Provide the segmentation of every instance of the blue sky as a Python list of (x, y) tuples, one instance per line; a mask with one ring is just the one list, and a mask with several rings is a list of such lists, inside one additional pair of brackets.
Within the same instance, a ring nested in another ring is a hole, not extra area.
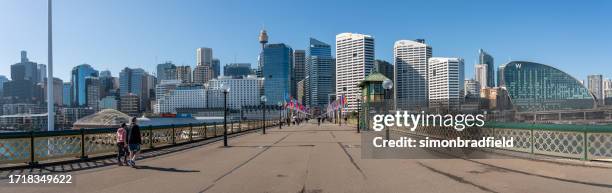
[[(94, 1), (70, 0), (55, 0), (54, 5), (54, 52), (55, 76), (67, 81), (72, 67), (86, 62), (99, 70), (111, 70), (115, 77), (123, 67), (141, 67), (152, 73), (157, 63), (172, 61), (176, 64), (195, 65), (195, 48), (200, 47), (212, 47), (214, 57), (221, 59), (222, 64), (233, 62), (249, 62), (255, 65), (260, 46), (257, 41), (258, 32), (264, 26), (269, 31), (270, 43), (286, 43), (295, 49), (305, 49), (310, 36), (334, 45), (335, 34), (346, 32), (364, 33), (375, 37), (376, 49), (376, 58), (392, 61), (392, 48), (395, 40), (425, 38), (432, 47), (434, 56), (464, 58), (466, 63), (466, 77), (472, 77), (478, 49), (483, 48), (494, 56), (496, 65), (512, 60), (526, 60), (555, 66), (583, 80), (589, 74), (598, 73), (612, 78), (612, 11), (612, 1), (556, 1), (550, 0), (536, 1), (399, 1), (317, 0), (303, 1), (281, 0), (252, 1), (224, 0), (216, 1), (194, 0), (103, 0)], [(47, 63), (46, 48), (46, 0), (3, 0), (0, 4), (0, 75), (10, 75), (10, 65), (19, 61), (19, 50), (28, 50), (30, 60), (40, 63)]]

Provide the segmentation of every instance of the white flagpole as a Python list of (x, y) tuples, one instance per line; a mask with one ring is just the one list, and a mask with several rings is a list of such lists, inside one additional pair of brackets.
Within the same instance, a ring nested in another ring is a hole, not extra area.
[(48, 68), (47, 85), (47, 98), (48, 120), (48, 126), (46, 130), (51, 131), (55, 130), (54, 125), (55, 125), (54, 120), (54, 102), (53, 85), (54, 81), (53, 74), (53, 66), (52, 43), (52, 0), (48, 0), (48, 65), (47, 70)]

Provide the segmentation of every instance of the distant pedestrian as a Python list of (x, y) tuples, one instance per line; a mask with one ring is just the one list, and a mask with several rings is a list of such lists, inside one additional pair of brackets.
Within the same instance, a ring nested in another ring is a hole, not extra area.
[(128, 163), (130, 166), (135, 167), (135, 162), (139, 152), (140, 152), (141, 148), (140, 146), (142, 142), (140, 129), (138, 124), (137, 123), (137, 118), (133, 117), (131, 121), (131, 125), (128, 134), (128, 146), (130, 154), (129, 158)]
[[(117, 161), (119, 166), (126, 165), (127, 165), (128, 153), (126, 141), (127, 137), (126, 134), (126, 124), (122, 122), (121, 127), (117, 129), (117, 137), (116, 142), (118, 154), (117, 152)], [(123, 161), (121, 161), (122, 156), (123, 157)]]
[(318, 125), (319, 127), (321, 124), (321, 117), (317, 117)]

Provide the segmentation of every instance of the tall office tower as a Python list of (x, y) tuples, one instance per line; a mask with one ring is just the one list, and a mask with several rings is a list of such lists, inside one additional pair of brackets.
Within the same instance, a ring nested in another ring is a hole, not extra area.
[(347, 98), (348, 106), (347, 111), (357, 111), (357, 100), (360, 94), (360, 90), (357, 85), (372, 71), (375, 59), (374, 38), (368, 35), (349, 33), (343, 33), (336, 35), (336, 97), (343, 96)]
[[(47, 66), (44, 64), (37, 64), (37, 72), (39, 75), (38, 74), (39, 82), (44, 82), (47, 77)], [(46, 90), (45, 91), (46, 93)]]
[(70, 107), (72, 103), (71, 95), (72, 85), (70, 82), (64, 82), (63, 85), (62, 94), (63, 94), (62, 98), (63, 102), (62, 101), (62, 106), (66, 107)]
[(297, 89), (296, 97), (299, 103), (304, 104), (305, 104), (305, 100), (304, 93), (305, 92), (304, 85), (305, 79), (304, 79), (300, 81), (299, 81), (296, 86), (297, 87), (296, 91)]
[(264, 29), (263, 28), (260, 32), (258, 39), (262, 49), (261, 50), (258, 60), (258, 66), (256, 70), (256, 75), (259, 77), (263, 77), (262, 71), (263, 67), (263, 51), (265, 47), (265, 46), (268, 42), (268, 38), (267, 31)]
[(249, 63), (229, 63), (231, 64), (227, 64), (224, 66), (223, 75), (235, 78), (243, 77), (244, 76), (248, 76), (251, 72), (251, 64)]
[(394, 47), (394, 72), (395, 70), (394, 88), (395, 108), (398, 110), (417, 111), (426, 110), (428, 106), (428, 59), (432, 57), (432, 48), (426, 44), (424, 40), (420, 39), (418, 40), (400, 40), (395, 42)]
[(157, 67), (157, 77), (159, 81), (164, 80), (173, 80), (177, 79), (177, 69), (175, 65), (170, 62), (164, 62), (166, 63), (158, 64)]
[(294, 50), (293, 55), (292, 84), (292, 89), (291, 94), (293, 97), (297, 97), (297, 83), (305, 78), (305, 67), (306, 59), (305, 50)]
[(91, 67), (90, 65), (86, 64), (82, 64), (73, 68), (71, 75), (72, 90), (71, 93), (72, 105), (70, 106), (77, 107), (82, 107), (87, 106), (86, 77), (99, 77), (99, 72)]
[(213, 53), (212, 48), (209, 48), (203, 47), (201, 48), (197, 48), (196, 51), (196, 64), (197, 66), (201, 66), (205, 65), (210, 67), (212, 64), (213, 57)]
[(474, 72), (475, 80), (480, 84), (480, 88), (489, 88), (487, 84), (488, 80), (488, 76), (487, 75), (488, 71), (488, 67), (487, 64), (476, 64), (475, 67)]
[(192, 81), (192, 71), (190, 66), (177, 66), (176, 70), (177, 72), (177, 78), (179, 81), (180, 79), (182, 83), (191, 83)]
[(121, 99), (131, 93), (138, 96), (139, 102), (139, 107), (141, 111), (147, 110), (150, 105), (149, 101), (152, 87), (150, 83), (151, 79), (150, 75), (140, 68), (132, 69), (126, 67), (120, 72), (119, 79), (119, 87)]
[(101, 72), (100, 73), (99, 79), (100, 85), (100, 92), (99, 94), (101, 99), (107, 96), (113, 96), (117, 94), (117, 86), (115, 83), (115, 77), (112, 77), (112, 75), (110, 71), (106, 70)]
[(264, 94), (267, 98), (267, 104), (271, 105), (275, 105), (279, 102), (285, 101), (285, 96), (291, 95), (292, 87), (291, 81), (292, 77), (291, 69), (293, 58), (293, 49), (286, 45), (281, 43), (279, 44), (266, 44), (263, 50), (261, 59), (263, 60), (262, 74), (264, 77)]
[(21, 58), (20, 62), (15, 64), (11, 65), (11, 77), (12, 81), (27, 80), (28, 80), (35, 84), (36, 83), (40, 82), (40, 72), (38, 69), (38, 64), (34, 62), (29, 61), (26, 51), (21, 51)]
[(120, 111), (129, 115), (130, 116), (136, 116), (140, 115), (141, 111), (140, 102), (141, 101), (139, 96), (133, 93), (129, 93), (120, 97)]
[[(54, 78), (53, 81), (53, 91), (54, 89), (53, 95), (53, 99), (54, 105), (61, 106), (63, 103), (63, 82), (62, 80), (58, 78)], [(47, 89), (47, 83), (48, 79), (46, 77), (41, 85), (43, 89), (43, 96), (45, 102), (49, 101), (48, 100), (47, 95), (49, 93), (45, 92)]]
[(5, 82), (9, 82), (9, 79), (5, 76), (4, 75), (0, 75), (0, 97), (3, 97), (4, 96), (3, 91), (4, 84)]
[(505, 85), (504, 75), (503, 73), (505, 66), (505, 64), (498, 66), (497, 85), (499, 87), (504, 87)]
[(428, 83), (429, 87), (429, 106), (430, 110), (443, 111), (456, 111), (460, 110), (460, 104), (464, 95), (464, 63), (463, 59), (457, 58), (451, 58), (433, 57), (428, 60), (429, 68), (428, 66), (429, 79)]
[(464, 83), (465, 83), (464, 89), (466, 97), (475, 98), (481, 97), (480, 96), (481, 85), (477, 80), (471, 79), (466, 79)]
[(93, 77), (89, 76), (88, 78), (87, 76), (85, 80), (86, 84), (86, 97), (87, 107), (93, 109), (96, 113), (99, 109), (100, 91), (100, 81), (98, 77)]
[(589, 90), (594, 96), (597, 101), (597, 104), (602, 105), (603, 105), (604, 100), (603, 77), (602, 75), (588, 75), (588, 88)]
[(311, 107), (322, 109), (326, 105), (329, 103), (328, 96), (334, 94), (335, 94), (335, 61), (332, 57), (331, 52), (331, 46), (314, 38), (310, 38), (309, 45), (307, 51), (307, 58), (305, 70), (306, 78), (304, 84), (305, 89), (304, 94), (305, 100), (305, 104)]
[(374, 68), (373, 72), (378, 72), (382, 74), (388, 78), (392, 80), (394, 80), (394, 68), (392, 64), (386, 61), (382, 60), (375, 60)]
[(197, 48), (196, 51), (196, 66), (193, 71), (193, 82), (196, 83), (203, 84), (207, 82), (208, 80), (212, 79), (213, 74), (212, 63), (213, 59), (213, 55), (212, 48), (207, 48), (203, 47), (201, 48)]
[(486, 64), (487, 71), (486, 76), (487, 77), (486, 80), (487, 80), (486, 85), (488, 87), (495, 87), (495, 83), (494, 80), (495, 76), (494, 71), (494, 58), (489, 54), (482, 49), (479, 49), (479, 64)]
[(213, 71), (213, 75), (211, 79), (213, 78), (217, 78), (220, 74), (220, 60), (216, 58), (213, 58), (211, 67)]
[(203, 65), (199, 65), (195, 67), (193, 71), (193, 82), (195, 83), (202, 84), (206, 83), (212, 78), (213, 72), (210, 66)]

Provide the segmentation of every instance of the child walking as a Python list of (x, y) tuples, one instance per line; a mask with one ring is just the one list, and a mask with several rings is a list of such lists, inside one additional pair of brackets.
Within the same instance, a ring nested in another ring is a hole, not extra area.
[[(117, 129), (117, 152), (118, 150), (117, 157), (118, 166), (127, 165), (127, 159), (128, 157), (126, 139), (127, 139), (126, 132), (127, 134), (125, 127), (126, 129), (126, 124), (124, 123), (122, 123), (120, 127), (120, 128)], [(123, 161), (121, 161), (121, 157), (123, 157)]]

